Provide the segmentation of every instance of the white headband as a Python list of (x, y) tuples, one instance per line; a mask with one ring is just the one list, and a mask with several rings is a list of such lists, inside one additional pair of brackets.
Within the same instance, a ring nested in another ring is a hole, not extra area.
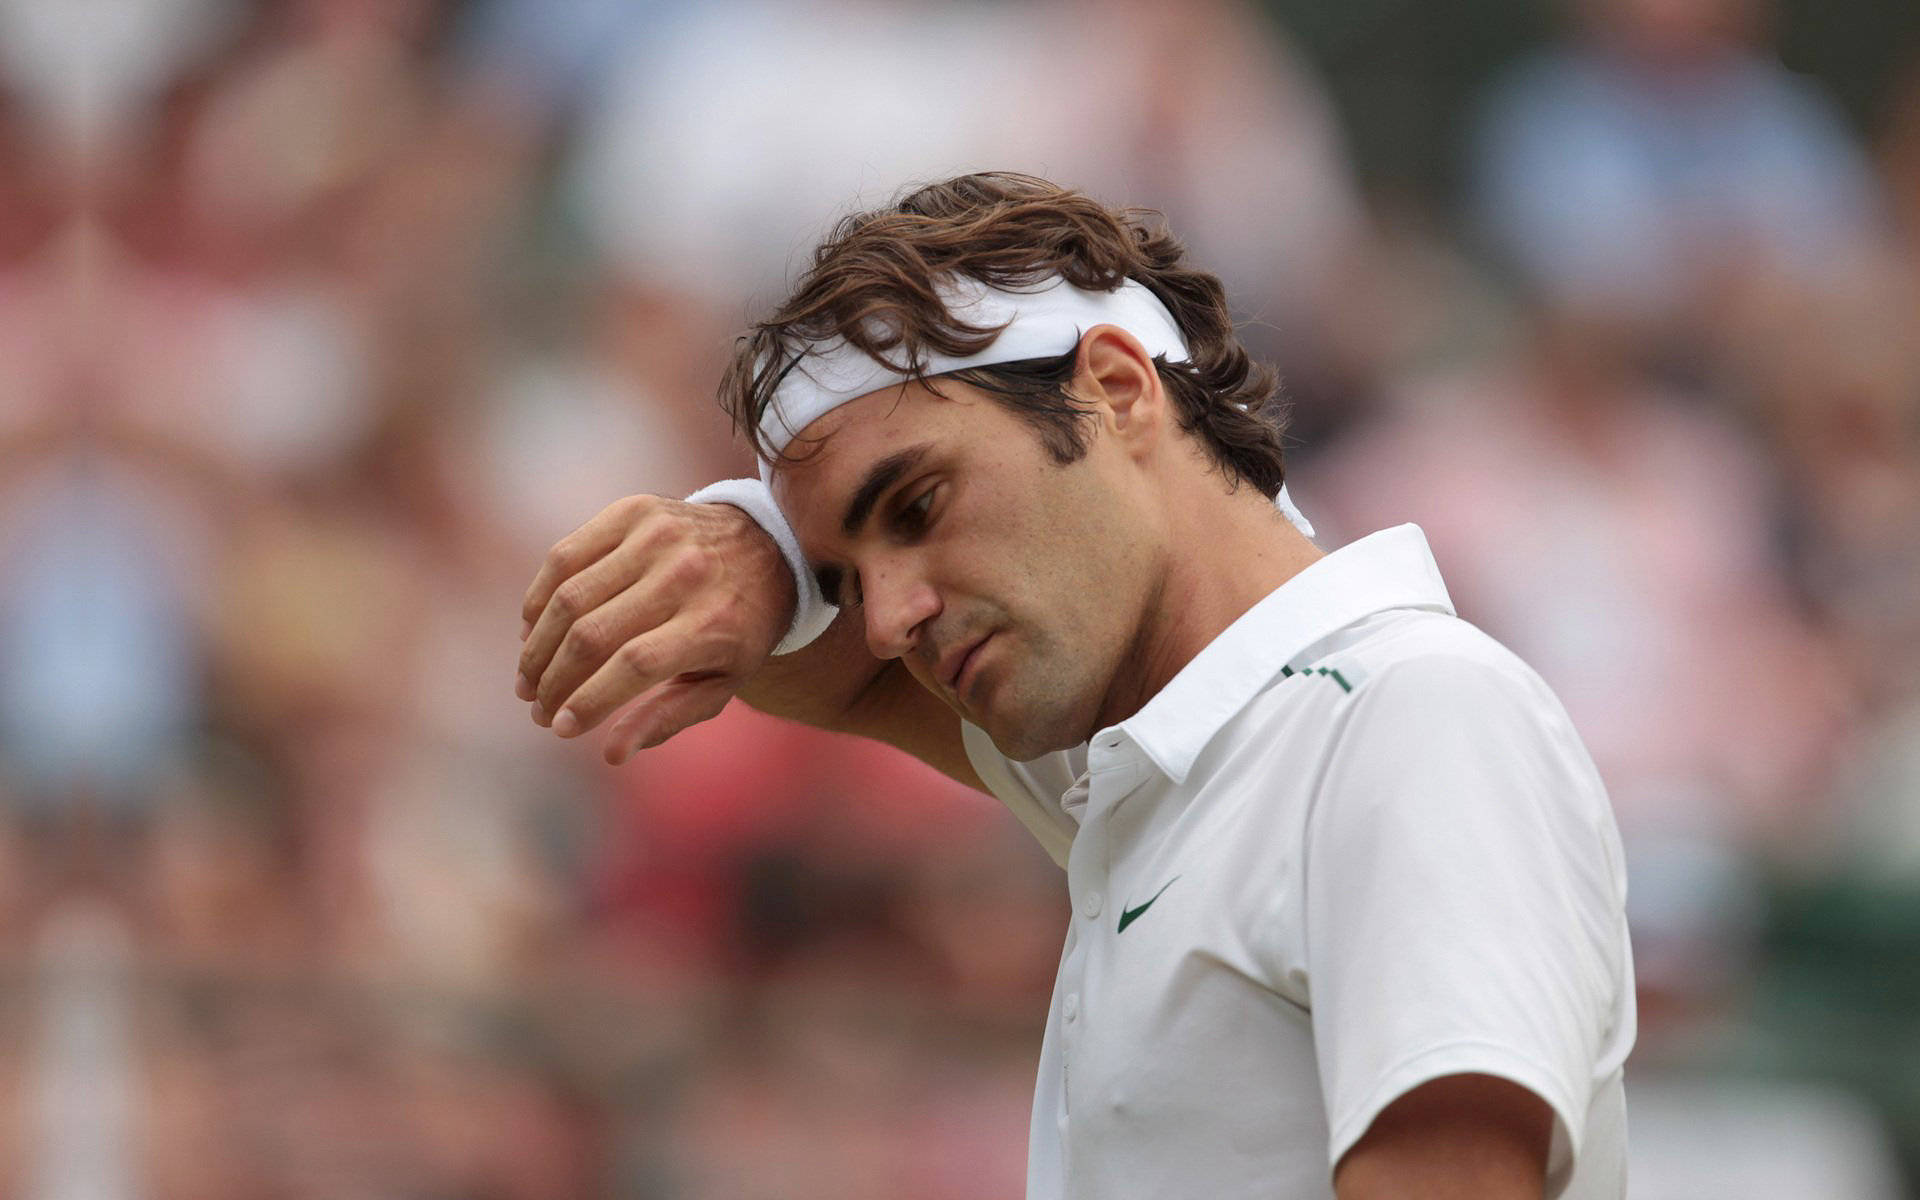
[[(930, 353), (920, 374), (932, 376), (959, 370), (1062, 355), (1075, 347), (1088, 328), (1111, 323), (1136, 337), (1151, 358), (1162, 357), (1171, 364), (1188, 360), (1189, 350), (1171, 314), (1147, 286), (1129, 278), (1113, 291), (1085, 291), (1054, 275), (1028, 290), (1001, 291), (970, 277), (958, 276), (943, 282), (937, 289), (950, 314), (959, 322), (977, 328), (1001, 330), (988, 347), (966, 357)], [(800, 432), (824, 414), (849, 401), (914, 378), (840, 340), (809, 347), (780, 382), (760, 418), (759, 429), (767, 455), (759, 466), (763, 482), (771, 483), (773, 462)], [(1275, 501), (1285, 516), (1309, 538), (1313, 527), (1296, 508), (1283, 485)]]
[[(937, 289), (949, 312), (959, 324), (1001, 331), (987, 348), (967, 356), (929, 354), (921, 374), (931, 376), (964, 369), (1063, 355), (1074, 348), (1085, 331), (1101, 323), (1119, 326), (1140, 341), (1150, 358), (1164, 355), (1168, 362), (1186, 361), (1189, 352), (1172, 316), (1148, 287), (1130, 279), (1111, 292), (1081, 290), (1055, 275), (1027, 291), (1001, 291), (968, 277), (955, 277)], [(766, 452), (776, 458), (802, 430), (823, 415), (848, 401), (914, 378), (840, 340), (809, 347), (780, 383), (758, 422)]]

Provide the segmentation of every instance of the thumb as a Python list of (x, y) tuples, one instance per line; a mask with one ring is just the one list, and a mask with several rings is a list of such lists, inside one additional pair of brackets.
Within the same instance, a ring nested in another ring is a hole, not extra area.
[(603, 748), (605, 760), (612, 765), (624, 764), (639, 750), (659, 745), (684, 729), (717, 716), (735, 693), (732, 677), (722, 675), (679, 676), (658, 686), (643, 696), (610, 726)]

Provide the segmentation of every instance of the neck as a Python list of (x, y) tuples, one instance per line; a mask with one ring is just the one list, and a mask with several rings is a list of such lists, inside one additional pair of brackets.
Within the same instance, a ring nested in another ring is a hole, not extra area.
[(1109, 727), (1133, 715), (1172, 680), (1204, 648), (1257, 603), (1324, 554), (1285, 518), (1269, 499), (1247, 485), (1227, 494), (1217, 475), (1209, 471), (1201, 488), (1169, 505), (1166, 567), (1150, 594), (1136, 636), (1101, 707), (1096, 729)]

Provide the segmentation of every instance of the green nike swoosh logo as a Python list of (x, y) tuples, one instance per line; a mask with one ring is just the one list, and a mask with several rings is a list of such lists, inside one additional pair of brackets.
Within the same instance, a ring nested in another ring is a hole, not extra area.
[(1117, 932), (1123, 932), (1129, 925), (1143, 914), (1180, 876), (1176, 875), (1165, 884), (1147, 901), (1137, 907), (1124, 909), (1120, 915)]

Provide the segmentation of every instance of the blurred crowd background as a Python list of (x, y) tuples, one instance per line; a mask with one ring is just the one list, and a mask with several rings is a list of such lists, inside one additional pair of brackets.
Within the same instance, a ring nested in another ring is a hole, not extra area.
[(1223, 273), (1255, 347), (1284, 366), (1293, 412), (1292, 490), (1330, 547), (1403, 520), (1424, 525), (1461, 611), (1531, 660), (1563, 696), (1607, 777), (1629, 849), (1643, 1034), (1630, 1073), (1636, 1200), (1894, 1200), (1920, 1182), (1920, 13), (1909, 0), (1345, 0), (0, 0), (0, 1196), (37, 1200), (783, 1200), (1018, 1196), (1034, 1061), (1065, 916), (1061, 876), (996, 805), (883, 750), (734, 710), (617, 770), (534, 726), (512, 690), (521, 594), (546, 547), (616, 497), (745, 473), (712, 396), (722, 357), (834, 215), (912, 182), (978, 168), (1023, 169), (1166, 212), (1198, 261)]

